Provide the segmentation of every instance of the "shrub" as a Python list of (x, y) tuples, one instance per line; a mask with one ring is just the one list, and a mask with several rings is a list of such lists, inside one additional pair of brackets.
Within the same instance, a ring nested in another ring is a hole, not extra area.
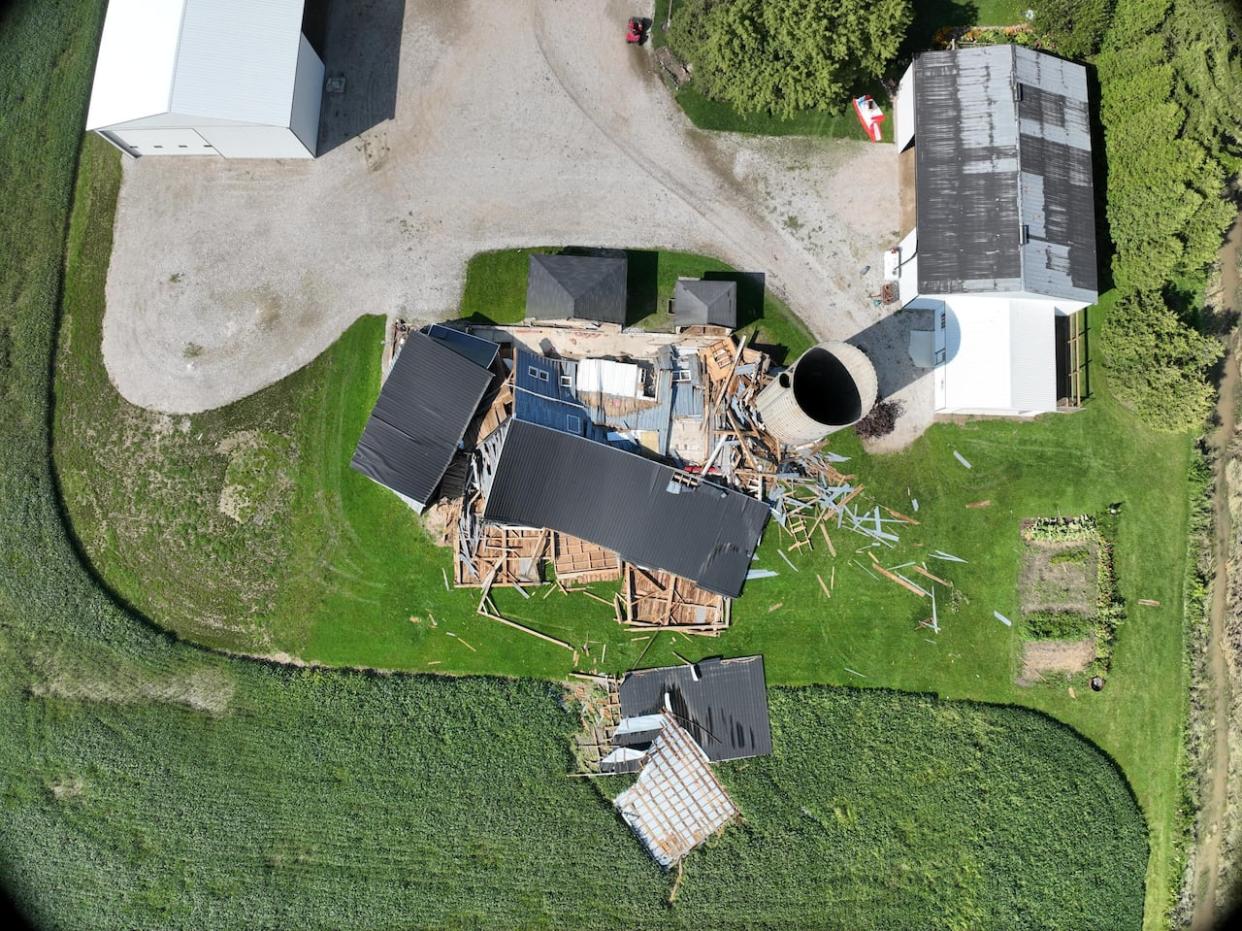
[(1048, 38), (1058, 52), (1068, 58), (1083, 59), (1093, 55), (1098, 49), (1112, 14), (1113, 0), (1042, 0), (1036, 8), (1034, 21), (1037, 31)]
[(706, 96), (728, 104), (741, 113), (767, 112), (785, 118), (800, 110), (839, 110), (859, 86), (878, 79), (897, 53), (913, 15), (910, 0), (686, 0), (675, 7), (670, 32), (670, 44), (693, 65), (694, 84)]
[(1156, 292), (1140, 292), (1121, 299), (1106, 318), (1102, 330), (1104, 352), (1102, 362), (1109, 375), (1112, 394), (1154, 429), (1173, 432), (1201, 429), (1212, 407), (1214, 390), (1204, 379), (1208, 368), (1219, 359), (1223, 351), (1219, 342), (1205, 336), (1183, 323)]
[(1028, 635), (1038, 639), (1062, 639), (1071, 640), (1095, 637), (1097, 631), (1095, 619), (1088, 617), (1076, 612), (1061, 611), (1063, 612), (1036, 612), (1025, 616)]

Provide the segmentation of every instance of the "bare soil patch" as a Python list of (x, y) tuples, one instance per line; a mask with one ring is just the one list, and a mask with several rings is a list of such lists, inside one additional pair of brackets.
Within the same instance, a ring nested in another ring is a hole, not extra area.
[(1021, 671), (1016, 681), (1020, 685), (1027, 686), (1045, 680), (1046, 676), (1060, 674), (1069, 677), (1085, 671), (1096, 657), (1096, 643), (1091, 637), (1078, 640), (1031, 640), (1024, 643)]
[(1024, 545), (1019, 583), (1020, 605), (1024, 614), (1043, 612), (1070, 612), (1089, 617), (1095, 615), (1098, 601), (1098, 577), (1097, 573), (1098, 545), (1093, 541), (1028, 541)]

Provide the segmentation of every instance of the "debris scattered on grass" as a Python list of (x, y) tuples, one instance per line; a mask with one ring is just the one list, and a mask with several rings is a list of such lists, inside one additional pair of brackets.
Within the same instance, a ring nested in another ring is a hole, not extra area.
[(968, 509), (982, 509), (990, 507), (993, 503), (989, 498), (968, 503), (964, 506)]
[(995, 618), (997, 619), (1007, 626), (1012, 626), (1012, 621), (998, 611), (993, 612)]
[(746, 578), (747, 581), (766, 578), (776, 577), (778, 574), (775, 570), (755, 568), (748, 571)]
[(797, 572), (799, 571), (783, 550), (776, 550), (780, 556), (789, 566), (793, 571)]
[(868, 676), (849, 667), (843, 667), (845, 671), (859, 677), (868, 678)]
[(783, 605), (783, 602), (777, 602), (777, 603), (770, 605), (768, 609), (768, 613), (772, 613), (784, 606)]
[(1139, 605), (1153, 607), (1157, 607), (1161, 605), (1160, 601), (1153, 599), (1138, 599), (1137, 602)]
[(816, 576), (818, 583), (825, 596), (831, 598), (830, 590), (821, 575), (817, 573)]
[(444, 586), (446, 591), (452, 591), (448, 579), (446, 570), (442, 567), (441, 569), (443, 581)]
[(473, 652), (477, 652), (477, 649), (468, 642), (455, 633), (446, 630), (446, 635), (452, 637), (457, 640)]
[(958, 451), (954, 450), (953, 455), (965, 468), (969, 469), (973, 468), (972, 464), (964, 457)]
[(941, 550), (937, 550), (927, 555), (931, 558), (960, 563), (966, 563), (967, 560), (948, 553)]

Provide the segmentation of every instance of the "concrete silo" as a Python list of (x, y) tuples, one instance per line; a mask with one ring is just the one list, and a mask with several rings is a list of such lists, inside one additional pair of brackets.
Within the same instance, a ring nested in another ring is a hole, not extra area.
[(827, 342), (813, 346), (761, 391), (755, 402), (757, 412), (767, 430), (785, 446), (802, 446), (818, 442), (830, 433), (855, 423), (867, 415), (877, 399), (878, 385), (876, 373), (868, 357), (858, 348), (843, 342)]

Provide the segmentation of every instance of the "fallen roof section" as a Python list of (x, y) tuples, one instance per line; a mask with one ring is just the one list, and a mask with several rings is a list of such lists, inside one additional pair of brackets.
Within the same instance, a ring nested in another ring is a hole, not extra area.
[(690, 734), (711, 760), (720, 761), (771, 754), (772, 747), (763, 658), (759, 655), (729, 659), (710, 658), (691, 665), (648, 669), (627, 673), (620, 686), (621, 714), (627, 718), (663, 712), (670, 713)]
[(671, 717), (665, 716), (665, 721), (633, 786), (616, 797), (613, 804), (655, 860), (664, 868), (670, 868), (738, 816), (739, 811), (711, 770), (706, 756), (693, 740)]
[(580, 319), (624, 325), (626, 321), (627, 260), (623, 257), (560, 255), (537, 253), (529, 256), (526, 316), (531, 319)]
[(1097, 298), (1097, 282), (1091, 140), (1085, 68), (1041, 52), (1010, 45), (922, 53), (914, 63), (916, 182), (919, 290), (926, 294), (1024, 292), (1090, 302)]
[(490, 370), (477, 364), (449, 343), (417, 330), (409, 334), (404, 345), (394, 361), (351, 461), (351, 467), (413, 502), (419, 510), (432, 500), (494, 376)]
[(770, 511), (767, 505), (749, 495), (717, 485), (634, 453), (515, 418), (509, 423), (486, 495), (485, 521), (557, 530), (618, 552), (626, 560), (642, 566), (663, 569), (692, 580), (711, 591), (732, 597), (738, 596)]

